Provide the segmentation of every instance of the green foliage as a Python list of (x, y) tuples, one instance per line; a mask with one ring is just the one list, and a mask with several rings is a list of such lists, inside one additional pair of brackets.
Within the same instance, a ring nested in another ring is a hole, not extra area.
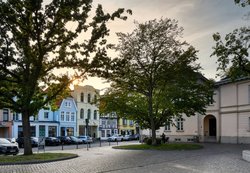
[(38, 163), (40, 162), (49, 161), (47, 162), (63, 159), (68, 159), (77, 157), (79, 155), (68, 153), (39, 153), (37, 154), (31, 155), (25, 156), (27, 155), (20, 155), (8, 157), (4, 156), (0, 156), (0, 163), (8, 163), (12, 164), (19, 163), (27, 163), (31, 162), (36, 163), (34, 162)]
[[(98, 68), (103, 66), (98, 62), (107, 56), (106, 49), (106, 41), (105, 37), (109, 35), (109, 30), (106, 26), (107, 22), (116, 18), (127, 19), (122, 15), (125, 9), (119, 9), (112, 14), (104, 13), (101, 4), (97, 7), (93, 18), (89, 19), (90, 14), (92, 7), (92, 0), (54, 0), (47, 4), (42, 4), (43, 0), (10, 0), (4, 1), (0, 0), (0, 107), (6, 107), (11, 109), (15, 112), (22, 113), (24, 130), (24, 136), (29, 137), (29, 117), (35, 114), (45, 105), (54, 101), (58, 98), (67, 95), (67, 91), (71, 82), (77, 77), (83, 77), (93, 69)], [(72, 77), (68, 72), (69, 68), (75, 73)], [(27, 152), (25, 146), (25, 154), (29, 154), (33, 151)], [(56, 71), (61, 73), (58, 76)], [(131, 9), (126, 12), (131, 13)]]
[(214, 34), (213, 37), (216, 44), (213, 48), (214, 52), (210, 55), (213, 56), (217, 56), (217, 60), (218, 66), (217, 70), (223, 72), (218, 75), (224, 76), (222, 77), (229, 76), (235, 79), (235, 78), (244, 76), (248, 76), (250, 73), (249, 52), (250, 54), (250, 27), (242, 27), (238, 29), (236, 29), (231, 33), (227, 34), (224, 39), (223, 39), (219, 33)]
[(172, 150), (191, 150), (202, 149), (203, 147), (202, 145), (196, 144), (177, 143), (176, 143), (167, 143), (169, 144), (153, 145), (141, 144), (129, 145), (113, 146), (112, 148), (116, 149), (120, 149), (137, 150), (163, 150), (161, 151), (167, 150), (165, 151)]
[(136, 23), (137, 28), (131, 33), (126, 34), (122, 33), (118, 33), (120, 43), (115, 48), (120, 53), (118, 57), (109, 62), (109, 73), (105, 77), (112, 82), (111, 87), (101, 99), (101, 103), (100, 112), (117, 112), (120, 117), (127, 117), (134, 120), (139, 123), (142, 128), (148, 128), (152, 129), (153, 143), (155, 143), (155, 130), (162, 126), (167, 122), (171, 122), (173, 118), (180, 117), (184, 114), (191, 116), (198, 112), (202, 114), (205, 112), (205, 108), (208, 103), (208, 99), (212, 94), (212, 83), (204, 78), (199, 72), (200, 66), (195, 62), (198, 58), (196, 55), (196, 50), (185, 42), (179, 40), (183, 29), (178, 27), (177, 21), (168, 19), (152, 20), (142, 24)]

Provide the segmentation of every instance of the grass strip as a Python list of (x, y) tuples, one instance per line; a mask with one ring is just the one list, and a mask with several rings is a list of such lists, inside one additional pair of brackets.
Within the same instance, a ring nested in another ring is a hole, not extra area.
[(144, 144), (125, 145), (117, 146), (113, 146), (114, 149), (120, 149), (137, 150), (191, 150), (202, 149), (203, 147), (202, 145), (196, 144), (177, 143), (169, 143), (165, 144), (157, 145), (156, 146)]
[(0, 156), (0, 164), (10, 163), (11, 164), (24, 163), (28, 163), (32, 162), (33, 163), (46, 162), (58, 160), (62, 160), (70, 158), (74, 158), (78, 156), (77, 154), (65, 153), (36, 153), (38, 154), (26, 155), (18, 155), (14, 156), (10, 155), (4, 156)]

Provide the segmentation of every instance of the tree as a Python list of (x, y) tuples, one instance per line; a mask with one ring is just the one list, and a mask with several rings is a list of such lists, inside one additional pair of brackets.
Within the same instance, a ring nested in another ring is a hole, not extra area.
[[(67, 73), (67, 68), (75, 69), (75, 77), (80, 77), (84, 76), (93, 68), (100, 67), (99, 60), (106, 56), (106, 41), (105, 37), (110, 33), (106, 25), (107, 22), (116, 18), (126, 19), (126, 16), (121, 16), (125, 9), (119, 9), (112, 14), (104, 13), (101, 5), (99, 4), (91, 21), (89, 18), (92, 7), (92, 0), (54, 0), (45, 6), (41, 0), (12, 0), (4, 1), (0, 0), (0, 106), (9, 108), (18, 113), (22, 114), (23, 133), (25, 138), (24, 143), (24, 155), (28, 155), (32, 154), (31, 144), (29, 139), (30, 135), (30, 124), (29, 117), (36, 114), (45, 104), (50, 103), (67, 90), (70, 83), (74, 80)], [(55, 75), (55, 70), (60, 70), (61, 75)], [(128, 10), (129, 14), (132, 11)]]
[(236, 4), (240, 4), (243, 8), (244, 7), (248, 5), (250, 5), (250, 0), (234, 0)]
[(105, 75), (106, 79), (111, 82), (111, 87), (101, 99), (101, 104), (100, 108), (101, 112), (107, 112), (116, 111), (120, 116), (129, 117), (136, 121), (144, 128), (150, 128), (152, 131), (153, 146), (156, 144), (156, 130), (176, 117), (180, 117), (184, 114), (191, 116), (197, 113), (203, 114), (212, 94), (211, 83), (199, 74), (200, 65), (195, 63), (197, 59), (196, 50), (188, 44), (179, 40), (183, 29), (178, 26), (177, 21), (166, 18), (167, 19), (153, 20), (143, 23), (136, 23), (136, 29), (131, 33), (126, 34), (122, 33), (118, 33), (119, 43), (115, 48), (119, 53), (119, 57), (109, 61), (110, 68), (107, 71), (111, 72)]
[(217, 70), (222, 70), (222, 76), (230, 76), (231, 78), (235, 78), (250, 75), (250, 64), (249, 60), (250, 46), (250, 27), (242, 27), (238, 29), (236, 29), (231, 33), (230, 33), (225, 36), (225, 41), (223, 41), (219, 33), (217, 33), (213, 35), (213, 39), (215, 40), (216, 44), (213, 48), (214, 50), (211, 56), (217, 56), (218, 60), (217, 61), (219, 66), (218, 66)]

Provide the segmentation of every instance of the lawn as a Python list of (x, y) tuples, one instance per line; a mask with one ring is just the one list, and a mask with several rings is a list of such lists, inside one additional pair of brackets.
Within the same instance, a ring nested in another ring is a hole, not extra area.
[(12, 164), (28, 163), (33, 162), (31, 163), (47, 162), (52, 161), (61, 160), (78, 157), (78, 155), (77, 154), (65, 153), (37, 153), (39, 154), (27, 155), (22, 155), (10, 156), (12, 155), (7, 156), (1, 155), (0, 158), (0, 165), (3, 164), (9, 163)]
[(155, 146), (144, 144), (125, 145), (121, 146), (115, 146), (112, 148), (117, 149), (123, 149), (140, 150), (192, 150), (199, 149), (203, 148), (203, 146), (198, 144), (180, 143), (166, 143), (168, 144), (163, 144)]

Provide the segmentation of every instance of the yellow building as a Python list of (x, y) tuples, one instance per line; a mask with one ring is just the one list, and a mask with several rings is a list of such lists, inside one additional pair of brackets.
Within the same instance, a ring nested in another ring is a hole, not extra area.
[(138, 134), (139, 132), (139, 128), (137, 124), (132, 120), (131, 120), (124, 118), (119, 118), (118, 124), (118, 128), (119, 134), (124, 135), (131, 135)]

